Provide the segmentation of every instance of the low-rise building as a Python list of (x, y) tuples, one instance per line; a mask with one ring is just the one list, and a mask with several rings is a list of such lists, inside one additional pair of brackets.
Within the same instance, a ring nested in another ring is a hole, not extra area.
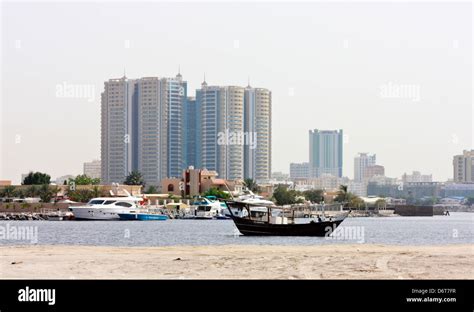
[(462, 196), (465, 197), (474, 197), (474, 183), (446, 183), (444, 187), (444, 197)]
[(302, 163), (290, 163), (290, 179), (306, 179), (310, 178), (310, 164), (306, 162)]
[(412, 174), (403, 173), (405, 174), (402, 176), (402, 180), (404, 183), (408, 183), (427, 182), (432, 182), (432, 175), (430, 174), (422, 174), (418, 171), (413, 171)]
[(244, 184), (241, 179), (233, 180), (228, 180), (217, 178), (218, 174), (216, 171), (204, 169), (194, 169), (192, 166), (187, 169), (183, 170), (182, 178), (166, 178), (161, 181), (161, 192), (171, 194), (178, 196), (192, 197), (197, 196), (208, 191), (209, 189), (214, 188), (222, 191), (240, 193), (244, 189)]
[(466, 202), (466, 198), (462, 196), (453, 196), (451, 197), (447, 197), (440, 199), (439, 203), (442, 204), (446, 205), (461, 204), (465, 204)]
[(100, 179), (101, 177), (101, 161), (99, 160), (94, 160), (90, 162), (85, 162), (83, 165), (83, 174), (84, 174), (91, 178), (96, 179)]

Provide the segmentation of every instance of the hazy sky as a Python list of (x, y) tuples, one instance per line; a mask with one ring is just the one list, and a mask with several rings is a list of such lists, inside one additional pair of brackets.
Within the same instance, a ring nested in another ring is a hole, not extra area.
[[(10, 179), (19, 184), (21, 174), (33, 170), (49, 172), (53, 178), (61, 175), (82, 173), (82, 163), (100, 157), (100, 94), (105, 80), (122, 76), (125, 67), (127, 77), (160, 76), (175, 76), (179, 65), (192, 95), (201, 82), (205, 71), (208, 84), (246, 85), (249, 75), (252, 86), (270, 88), (273, 93), (273, 171), (289, 172), (289, 163), (308, 161), (308, 129), (343, 129), (346, 135), (344, 147), (344, 175), (353, 177), (353, 158), (357, 152), (377, 153), (377, 162), (385, 166), (387, 176), (396, 177), (413, 170), (432, 174), (437, 181), (452, 178), (452, 156), (472, 147), (473, 136), (472, 81), (472, 3), (326, 3), (170, 3), (129, 1), (117, 3), (62, 4), (58, 3), (2, 3), (1, 62), (1, 162), (0, 179)], [(75, 94), (72, 98), (61, 92), (61, 85), (93, 89), (94, 97)]]

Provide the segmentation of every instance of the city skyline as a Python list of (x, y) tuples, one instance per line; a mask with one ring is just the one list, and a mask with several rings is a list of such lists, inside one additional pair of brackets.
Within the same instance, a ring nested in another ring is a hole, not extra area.
[[(173, 77), (179, 66), (189, 82), (189, 91), (198, 89), (205, 71), (209, 84), (246, 85), (249, 77), (252, 87), (264, 86), (272, 91), (273, 117), (272, 171), (288, 172), (289, 163), (307, 161), (307, 129), (344, 129), (344, 176), (350, 176), (353, 171), (353, 156), (360, 152), (370, 151), (385, 168), (387, 177), (400, 177), (405, 172), (418, 171), (433, 174), (433, 180), (442, 181), (452, 178), (452, 157), (472, 148), (471, 50), (470, 12), (464, 4), (439, 4), (427, 7), (420, 4), (363, 4), (355, 7), (332, 4), (261, 4), (257, 5), (235, 4), (230, 17), (226, 11), (227, 5), (186, 4), (139, 4), (132, 8), (126, 4), (111, 7), (106, 4), (75, 4), (33, 5), (7, 3), (3, 5), (1, 139), (0, 178), (19, 182), (21, 174), (32, 170), (49, 172), (53, 177), (81, 173), (83, 163), (100, 157), (100, 93), (103, 81), (112, 76), (120, 77), (125, 67), (129, 77), (145, 77), (160, 74)], [(175, 25), (168, 15), (188, 20), (197, 14), (202, 17), (192, 29), (184, 23)], [(24, 19), (31, 20), (42, 34), (42, 38), (36, 38), (20, 25)], [(95, 27), (101, 23), (113, 22), (116, 16), (126, 16), (127, 24), (111, 28)], [(407, 25), (396, 28), (389, 26), (402, 17)], [(439, 25), (440, 16), (454, 20), (448, 25)], [(238, 23), (236, 16), (247, 16), (247, 24)], [(349, 22), (341, 26), (334, 17), (346, 18)], [(423, 27), (418, 24), (418, 14), (425, 16)], [(137, 33), (136, 21), (139, 16), (143, 25)], [(76, 19), (82, 14), (89, 16), (87, 22)], [(379, 29), (373, 29), (373, 23), (377, 23)], [(69, 86), (73, 91), (72, 95), (67, 92)]]
[(101, 183), (108, 184), (124, 181), (129, 172), (136, 171), (141, 172), (144, 182), (148, 185), (160, 186), (163, 179), (181, 177), (182, 171), (190, 167), (201, 168), (217, 172), (219, 177), (233, 180), (237, 179), (252, 178), (259, 182), (269, 181), (271, 174), (271, 91), (264, 88), (214, 85), (210, 86), (204, 80), (194, 97), (188, 97), (187, 83), (179, 71), (175, 77), (165, 78), (161, 76), (151, 77), (110, 79), (104, 82), (104, 90), (101, 94)]

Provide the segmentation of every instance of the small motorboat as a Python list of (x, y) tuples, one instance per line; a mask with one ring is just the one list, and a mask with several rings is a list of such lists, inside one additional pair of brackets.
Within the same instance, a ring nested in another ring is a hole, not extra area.
[(120, 220), (130, 220), (149, 221), (164, 221), (170, 219), (167, 215), (159, 213), (130, 211), (132, 212), (122, 213), (118, 213)]

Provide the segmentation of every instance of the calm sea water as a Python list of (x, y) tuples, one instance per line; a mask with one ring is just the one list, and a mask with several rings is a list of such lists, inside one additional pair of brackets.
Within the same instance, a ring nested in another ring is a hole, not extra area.
[(64, 245), (134, 246), (208, 245), (242, 244), (261, 245), (307, 245), (330, 244), (361, 243), (413, 245), (458, 244), (474, 243), (474, 213), (451, 213), (451, 216), (417, 217), (389, 217), (347, 218), (339, 228), (340, 234), (344, 230), (345, 236), (340, 235), (336, 238), (330, 239), (322, 237), (250, 237), (237, 235), (238, 231), (231, 220), (179, 220), (157, 221), (6, 221), (0, 221), (0, 232), (9, 229), (30, 226), (37, 227), (37, 241), (7, 239), (0, 237), (0, 245), (15, 245), (35, 243), (41, 245), (57, 244)]

